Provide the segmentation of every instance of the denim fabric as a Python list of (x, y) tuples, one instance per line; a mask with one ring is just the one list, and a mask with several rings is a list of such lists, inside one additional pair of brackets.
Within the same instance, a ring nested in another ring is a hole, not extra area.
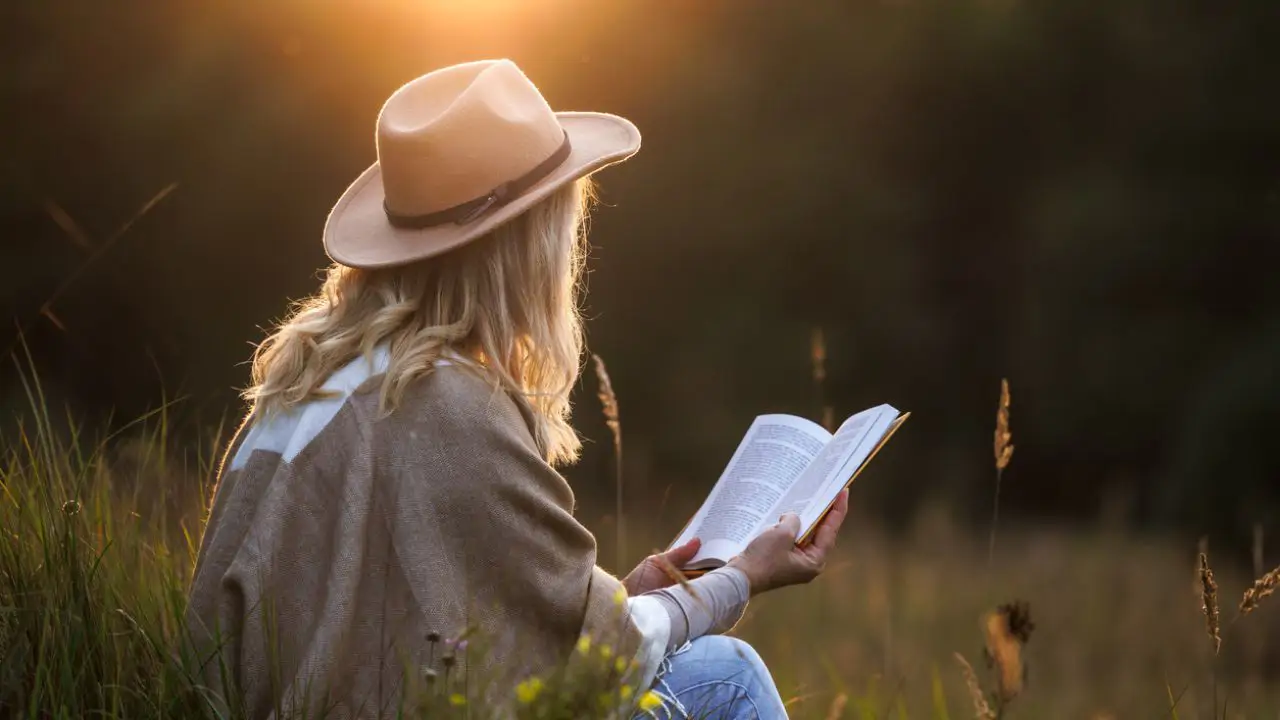
[(787, 718), (784, 705), (770, 673), (760, 657), (750, 645), (740, 639), (718, 635), (707, 635), (687, 643), (664, 659), (653, 689), (663, 700), (662, 706), (636, 716), (637, 720), (774, 720)]

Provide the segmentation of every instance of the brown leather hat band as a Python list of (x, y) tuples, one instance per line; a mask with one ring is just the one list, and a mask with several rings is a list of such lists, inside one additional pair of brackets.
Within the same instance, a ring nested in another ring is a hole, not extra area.
[(571, 151), (570, 137), (565, 133), (562, 145), (545, 160), (525, 174), (511, 181), (501, 184), (485, 195), (440, 211), (418, 215), (401, 215), (388, 208), (384, 199), (384, 210), (391, 225), (404, 229), (423, 229), (450, 223), (465, 225), (475, 220), (489, 210), (500, 207), (523, 193), (547, 176), (567, 159)]

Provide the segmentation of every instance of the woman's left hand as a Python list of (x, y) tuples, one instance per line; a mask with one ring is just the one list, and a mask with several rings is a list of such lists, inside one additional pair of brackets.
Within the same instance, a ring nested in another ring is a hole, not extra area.
[(693, 559), (700, 548), (701, 540), (694, 538), (685, 544), (665, 552), (651, 555), (626, 576), (623, 583), (629, 595), (634, 596), (673, 585), (676, 581), (671, 572), (672, 569), (678, 570)]

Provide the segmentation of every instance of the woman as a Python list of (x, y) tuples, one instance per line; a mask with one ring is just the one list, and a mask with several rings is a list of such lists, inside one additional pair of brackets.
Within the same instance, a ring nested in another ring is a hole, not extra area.
[[(799, 519), (788, 515), (726, 567), (674, 588), (661, 566), (688, 562), (698, 542), (650, 558), (621, 582), (595, 565), (595, 539), (573, 516), (573, 493), (553, 466), (574, 460), (580, 443), (568, 423), (570, 390), (579, 372), (582, 341), (576, 294), (586, 245), (581, 229), (589, 194), (587, 175), (638, 151), (639, 133), (626, 119), (595, 113), (554, 113), (529, 80), (509, 61), (485, 61), (445, 68), (412, 81), (390, 97), (377, 119), (378, 162), (354, 182), (331, 211), (323, 238), (333, 265), (320, 292), (296, 308), (254, 354), (250, 412), (224, 459), (191, 590), (188, 620), (210, 652), (203, 672), (251, 718), (322, 714), (340, 717), (390, 715), (408, 699), (407, 683), (447, 652), (450, 671), (493, 679), (491, 697), (510, 697), (514, 683), (564, 667), (590, 637), (609, 644), (629, 687), (654, 688), (642, 712), (658, 717), (784, 718), (785, 710), (767, 670), (749, 645), (716, 635), (735, 625), (750, 595), (815, 578), (843, 518), (847, 502), (842, 497), (810, 546), (795, 548)], [(486, 641), (483, 654), (444, 648), (438, 638), (465, 630)]]

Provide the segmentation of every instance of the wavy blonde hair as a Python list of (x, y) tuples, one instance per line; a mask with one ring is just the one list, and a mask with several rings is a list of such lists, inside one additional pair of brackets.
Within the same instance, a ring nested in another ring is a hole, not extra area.
[(368, 356), (382, 343), (389, 351), (389, 363), (380, 390), (380, 407), (385, 414), (394, 411), (411, 382), (430, 373), (443, 352), (455, 355), (533, 412), (535, 440), (552, 464), (576, 460), (581, 442), (569, 424), (569, 393), (579, 374), (583, 335), (578, 301), (581, 275), (587, 251), (585, 219), (593, 194), (591, 180), (584, 178), (559, 190), (524, 213), (481, 238), (446, 254), (398, 268), (365, 270), (332, 265), (321, 288), (314, 296), (300, 301), (252, 355), (252, 385), (244, 394), (260, 415), (286, 411), (300, 403), (322, 396), (321, 386), (332, 373), (360, 355)]

